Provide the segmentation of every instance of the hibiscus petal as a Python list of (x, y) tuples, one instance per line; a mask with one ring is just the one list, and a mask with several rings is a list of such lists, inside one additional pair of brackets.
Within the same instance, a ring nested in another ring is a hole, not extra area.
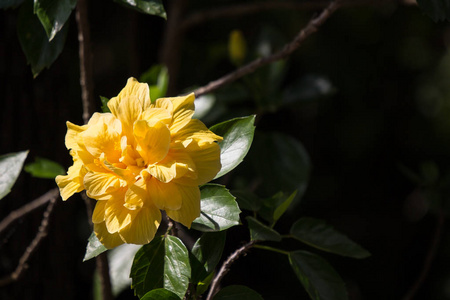
[(67, 149), (71, 149), (78, 150), (79, 148), (78, 144), (79, 134), (87, 129), (87, 125), (79, 126), (68, 121), (66, 122), (67, 128), (67, 133), (65, 137), (65, 144), (67, 148)]
[(220, 154), (220, 149), (219, 145), (215, 143), (209, 144), (204, 144), (200, 146), (196, 143), (191, 143), (186, 150), (195, 164), (198, 178), (198, 185), (204, 184), (212, 180), (221, 169)]
[(136, 213), (136, 211), (131, 210), (127, 209), (124, 205), (124, 198), (113, 198), (106, 201), (105, 208), (105, 224), (107, 229), (109, 233), (114, 233), (119, 231), (123, 228), (131, 223), (133, 218)]
[(169, 183), (163, 183), (154, 178), (150, 178), (147, 183), (147, 188), (150, 195), (152, 201), (158, 208), (163, 210), (167, 209), (176, 210), (181, 208), (182, 202), (182, 195), (179, 189), (179, 185), (171, 182)]
[(114, 233), (112, 234), (107, 231), (106, 226), (104, 222), (96, 224), (94, 224), (94, 231), (96, 235), (99, 240), (106, 248), (110, 249), (118, 246), (124, 243), (124, 242), (118, 233)]
[(206, 144), (210, 144), (217, 141), (221, 141), (223, 138), (215, 134), (206, 127), (200, 120), (196, 119), (191, 119), (187, 125), (181, 129), (175, 134), (172, 137), (172, 145), (170, 146), (177, 147), (181, 143), (185, 149), (192, 141), (196, 142), (200, 145)]
[(186, 96), (170, 98), (173, 104), (173, 108), (172, 115), (173, 119), (172, 123), (169, 130), (173, 133), (177, 132), (189, 123), (194, 113), (195, 106), (194, 105), (195, 96), (193, 92)]
[(87, 171), (80, 160), (74, 157), (74, 162), (73, 166), (69, 167), (67, 175), (60, 175), (56, 176), (55, 180), (60, 190), (61, 198), (65, 201), (75, 193), (81, 192), (84, 188), (83, 179)]
[(98, 224), (104, 222), (105, 218), (105, 206), (107, 202), (108, 201), (97, 201), (92, 215), (92, 221), (94, 224)]
[(95, 199), (98, 197), (108, 193), (114, 192), (120, 188), (120, 179), (115, 174), (111, 173), (106, 173), (92, 172), (92, 171), (87, 173), (84, 177), (84, 186), (87, 192), (88, 196)]
[(180, 192), (182, 199), (182, 205), (179, 210), (174, 210), (166, 209), (166, 212), (169, 217), (174, 220), (181, 223), (190, 229), (191, 224), (193, 220), (200, 216), (200, 191), (198, 186), (190, 186), (178, 185), (178, 191)]
[(118, 111), (120, 110), (119, 106), (120, 106), (123, 99), (131, 96), (135, 96), (139, 105), (143, 110), (149, 107), (151, 104), (149, 89), (148, 84), (144, 83), (140, 83), (134, 78), (129, 78), (126, 85), (122, 90), (117, 97), (112, 97), (108, 103), (108, 107), (114, 116), (119, 117)]
[(125, 195), (125, 202), (124, 206), (128, 209), (133, 210), (141, 209), (144, 204), (144, 202), (148, 202), (149, 197), (146, 184), (143, 178), (141, 178), (132, 185), (130, 185)]
[(138, 143), (136, 149), (147, 164), (154, 164), (162, 160), (167, 154), (169, 150), (170, 144), (170, 132), (166, 124), (158, 121), (148, 122), (144, 120), (140, 120), (135, 123), (134, 128), (134, 135)]
[(137, 244), (147, 244), (153, 239), (156, 232), (159, 226), (161, 219), (161, 214), (159, 210), (155, 206), (151, 205), (146, 205), (137, 211), (138, 212), (134, 217), (133, 221), (126, 227), (119, 231), (119, 233), (122, 238), (126, 243)]

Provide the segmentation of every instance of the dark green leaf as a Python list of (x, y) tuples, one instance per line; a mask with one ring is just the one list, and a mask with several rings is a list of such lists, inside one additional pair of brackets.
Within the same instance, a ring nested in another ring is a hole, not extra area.
[(249, 150), (253, 140), (255, 125), (254, 127), (255, 115), (241, 118), (237, 118), (220, 123), (211, 127), (210, 130), (224, 138), (219, 144), (221, 149), (221, 160), (222, 168), (216, 176), (215, 179), (220, 177), (232, 170), (241, 163)]
[(14, 8), (20, 5), (24, 0), (1, 0), (0, 3), (0, 9)]
[(168, 86), (169, 78), (168, 71), (166, 67), (162, 65), (155, 65), (149, 69), (149, 70), (142, 74), (139, 81), (147, 83), (149, 86), (150, 94), (150, 98), (153, 103), (158, 99), (165, 96)]
[(290, 193), (296, 189), (298, 192), (297, 198), (300, 198), (305, 192), (308, 182), (311, 169), (311, 165), (309, 156), (301, 143), (297, 140), (287, 135), (277, 132), (265, 134), (258, 133), (255, 139), (255, 143), (250, 156), (257, 172), (260, 175), (262, 182), (258, 191), (266, 195), (272, 195), (281, 190), (286, 193)]
[(88, 244), (87, 244), (85, 256), (83, 260), (84, 261), (86, 261), (97, 256), (102, 253), (108, 250), (98, 239), (94, 232), (93, 231), (88, 240)]
[[(285, 193), (281, 192), (276, 193), (274, 196), (262, 200), (262, 204), (258, 212), (258, 215), (271, 224), (272, 228), (280, 216), (282, 215), (292, 202), (295, 198), (296, 192), (295, 190), (290, 196), (286, 196)], [(276, 220), (275, 216), (279, 217)]]
[(28, 154), (28, 151), (21, 151), (23, 152), (12, 153), (0, 156), (0, 199), (4, 198), (11, 190), (12, 187), (16, 181), (22, 169), (23, 164)]
[(162, 0), (114, 0), (114, 1), (123, 5), (126, 7), (131, 8), (142, 13), (159, 16), (165, 19), (167, 18), (167, 16), (162, 3)]
[(290, 252), (289, 256), (289, 260), (292, 268), (305, 289), (308, 293), (311, 299), (318, 300), (348, 300), (347, 293), (344, 282), (337, 273), (324, 259), (319, 256), (306, 251), (299, 251)]
[(205, 279), (209, 274), (213, 272), (217, 264), (221, 258), (223, 250), (225, 243), (226, 235), (226, 231), (220, 231), (222, 232), (205, 233), (200, 237), (194, 245), (192, 249), (191, 264), (192, 272), (191, 281), (195, 283), (199, 282)]
[(240, 208), (252, 211), (257, 211), (261, 208), (262, 200), (257, 196), (251, 192), (249, 191), (239, 190), (235, 190), (237, 191), (232, 191), (232, 194), (235, 196)]
[(27, 63), (31, 65), (33, 76), (36, 77), (44, 68), (48, 68), (57, 58), (63, 49), (67, 33), (68, 25), (64, 26), (51, 42), (49, 42), (46, 33), (39, 20), (33, 13), (32, 2), (27, 2), (19, 9), (18, 23), (17, 27), (19, 40), (23, 51), (27, 59)]
[(255, 291), (245, 286), (237, 285), (233, 285), (224, 288), (217, 293), (214, 297), (213, 300), (235, 300), (239, 299), (252, 300), (263, 300), (262, 296)]
[(166, 289), (161, 288), (159, 289), (155, 289), (145, 294), (140, 300), (180, 300), (180, 297), (176, 296), (178, 295)]
[(100, 99), (102, 104), (101, 109), (103, 113), (109, 113), (111, 112), (108, 106), (107, 105), (108, 101), (109, 103), (109, 99), (105, 97), (101, 96), (100, 95)]
[(435, 21), (435, 22), (440, 21), (446, 20), (450, 20), (450, 0), (417, 0), (417, 3), (421, 9)]
[(145, 245), (137, 252), (131, 269), (132, 287), (137, 295), (141, 297), (151, 290), (159, 288), (164, 288), (173, 292), (183, 299), (188, 287), (191, 270), (189, 262), (188, 251), (182, 242), (178, 238), (171, 236), (164, 237), (157, 236), (149, 244)]
[(53, 161), (44, 158), (36, 157), (35, 161), (25, 166), (24, 170), (29, 173), (34, 177), (40, 178), (53, 179), (57, 176), (65, 173), (65, 169), (59, 164)]
[(256, 241), (274, 241), (278, 242), (282, 239), (280, 234), (276, 231), (269, 227), (263, 224), (254, 218), (250, 216), (246, 217), (250, 231), (251, 240)]
[(213, 272), (212, 272), (204, 279), (199, 282), (198, 281), (196, 292), (200, 295), (206, 292), (211, 282), (214, 277), (215, 273)]
[(309, 245), (322, 250), (344, 256), (356, 258), (365, 258), (371, 255), (369, 252), (351, 240), (346, 236), (336, 230), (331, 226), (327, 225), (325, 221), (308, 217), (304, 217), (295, 222), (291, 228), (291, 235), (295, 238)]
[(235, 199), (224, 186), (213, 184), (208, 184), (201, 187), (201, 215), (193, 221), (192, 226), (194, 229), (206, 232), (211, 231), (221, 231), (239, 224), (239, 217), (240, 211)]
[(278, 206), (276, 208), (273, 215), (274, 223), (283, 215), (290, 205), (294, 199), (297, 193), (297, 191), (295, 191), (288, 197)]
[(77, 0), (34, 0), (34, 12), (38, 17), (44, 28), (48, 37), (48, 39), (50, 42), (63, 27), (70, 15), (72, 11), (76, 6)]

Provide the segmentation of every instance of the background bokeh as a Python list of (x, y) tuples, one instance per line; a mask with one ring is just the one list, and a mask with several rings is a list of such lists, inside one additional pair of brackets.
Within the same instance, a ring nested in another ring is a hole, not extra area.
[[(420, 274), (436, 229), (437, 216), (446, 212), (450, 186), (450, 29), (449, 23), (435, 23), (416, 6), (385, 2), (380, 5), (344, 7), (337, 12), (287, 60), (264, 68), (214, 92), (214, 107), (202, 119), (209, 125), (234, 117), (258, 113), (256, 141), (243, 164), (222, 181), (231, 189), (250, 189), (261, 197), (269, 197), (279, 190), (289, 191), (296, 184), (306, 189), (276, 227), (282, 233), (288, 232), (290, 224), (301, 216), (321, 218), (372, 252), (370, 259), (357, 260), (324, 254), (346, 282), (351, 299), (401, 299)], [(236, 69), (228, 57), (229, 34), (240, 29), (247, 44), (246, 61), (277, 50), (293, 38), (318, 10), (273, 10), (206, 21), (179, 33), (176, 49), (163, 49), (167, 23), (163, 19), (134, 12), (109, 0), (89, 1), (89, 16), (93, 54), (95, 91), (98, 111), (101, 104), (98, 96), (113, 97), (124, 86), (128, 77), (138, 77), (152, 66), (165, 60), (177, 71), (171, 78), (169, 97), (205, 84)], [(67, 167), (72, 163), (64, 144), (65, 121), (82, 124), (82, 109), (80, 97), (77, 32), (74, 16), (70, 18), (68, 35), (64, 51), (54, 64), (34, 79), (16, 36), (17, 10), (0, 10), (0, 154), (30, 149), (27, 163), (38, 157), (49, 158)], [(77, 195), (66, 202), (58, 201), (51, 222), (48, 235), (30, 261), (28, 269), (19, 282), (0, 288), (0, 299), (91, 299), (94, 261), (82, 262), (89, 231), (84, 203)], [(284, 256), (255, 249), (238, 261), (224, 279), (223, 284), (245, 284), (261, 293), (265, 299), (308, 299)], [(0, 276), (10, 273), (37, 231), (44, 207), (20, 220), (0, 235)], [(450, 299), (450, 235), (444, 222), (438, 250), (428, 276), (415, 299)], [(56, 186), (52, 180), (36, 179), (23, 172), (10, 194), (0, 202), (0, 218)], [(241, 1), (201, 1), (187, 3), (181, 16), (182, 20), (199, 11), (235, 5)], [(248, 239), (248, 232), (241, 226), (229, 230), (225, 256)], [(285, 183), (290, 174), (302, 177), (301, 182)], [(132, 291), (122, 293), (120, 299), (132, 299)], [(300, 244), (286, 243), (285, 249), (293, 249)], [(170, 62), (165, 51), (171, 51)], [(168, 19), (172, 13), (168, 4)]]

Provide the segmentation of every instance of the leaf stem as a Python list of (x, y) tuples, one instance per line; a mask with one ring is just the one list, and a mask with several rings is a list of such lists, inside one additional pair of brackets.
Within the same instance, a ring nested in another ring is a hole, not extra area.
[(289, 252), (279, 249), (268, 246), (261, 245), (257, 244), (256, 245), (255, 243), (254, 248), (258, 248), (261, 249), (278, 253), (285, 255), (289, 255)]

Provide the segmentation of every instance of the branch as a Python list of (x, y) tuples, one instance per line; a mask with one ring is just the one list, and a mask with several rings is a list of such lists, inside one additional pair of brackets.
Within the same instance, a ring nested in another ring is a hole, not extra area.
[(321, 14), (311, 20), (299, 33), (291, 42), (284, 46), (284, 48), (278, 52), (266, 57), (257, 59), (250, 63), (223, 77), (211, 82), (205, 86), (197, 89), (194, 92), (197, 97), (217, 89), (220, 87), (236, 80), (243, 76), (253, 72), (257, 69), (263, 66), (284, 58), (287, 57), (297, 49), (311, 34), (315, 33), (318, 29), (342, 4), (339, 0), (333, 1), (323, 10)]
[(93, 80), (92, 53), (90, 47), (90, 40), (89, 25), (87, 17), (87, 5), (86, 0), (79, 0), (76, 9), (76, 19), (78, 31), (79, 50), (80, 70), (80, 82), (82, 95), (83, 113), (83, 118), (85, 125), (89, 120), (90, 116), (95, 112), (95, 106), (93, 98)]
[(436, 227), (424, 263), (421, 273), (414, 283), (410, 289), (403, 298), (403, 300), (412, 300), (419, 289), (423, 284), (428, 274), (437, 251), (442, 235), (442, 231), (445, 219), (443, 211), (440, 211), (437, 217)]
[(206, 300), (211, 300), (212, 298), (216, 293), (221, 280), (227, 274), (230, 269), (231, 264), (233, 264), (241, 255), (246, 253), (255, 243), (255, 241), (250, 241), (230, 255), (227, 260), (223, 263), (219, 271), (212, 282), (209, 292), (207, 296)]
[[(57, 197), (55, 196), (46, 201), (50, 201), (50, 202), (45, 212), (44, 212), (42, 221), (40, 226), (38, 232), (33, 240), (27, 248), (20, 259), (17, 268), (11, 274), (0, 279), (0, 286), (6, 285), (18, 280), (22, 274), (24, 270), (28, 267), (27, 263), (32, 254), (35, 252), (38, 246), (42, 240), (47, 234), (47, 230), (49, 222), (49, 218), (53, 210)], [(51, 190), (51, 192), (55, 190)]]
[(16, 210), (12, 212), (0, 222), (0, 234), (4, 230), (15, 221), (19, 219), (25, 215), (31, 212), (55, 198), (59, 195), (59, 191), (56, 187), (31, 202)]

